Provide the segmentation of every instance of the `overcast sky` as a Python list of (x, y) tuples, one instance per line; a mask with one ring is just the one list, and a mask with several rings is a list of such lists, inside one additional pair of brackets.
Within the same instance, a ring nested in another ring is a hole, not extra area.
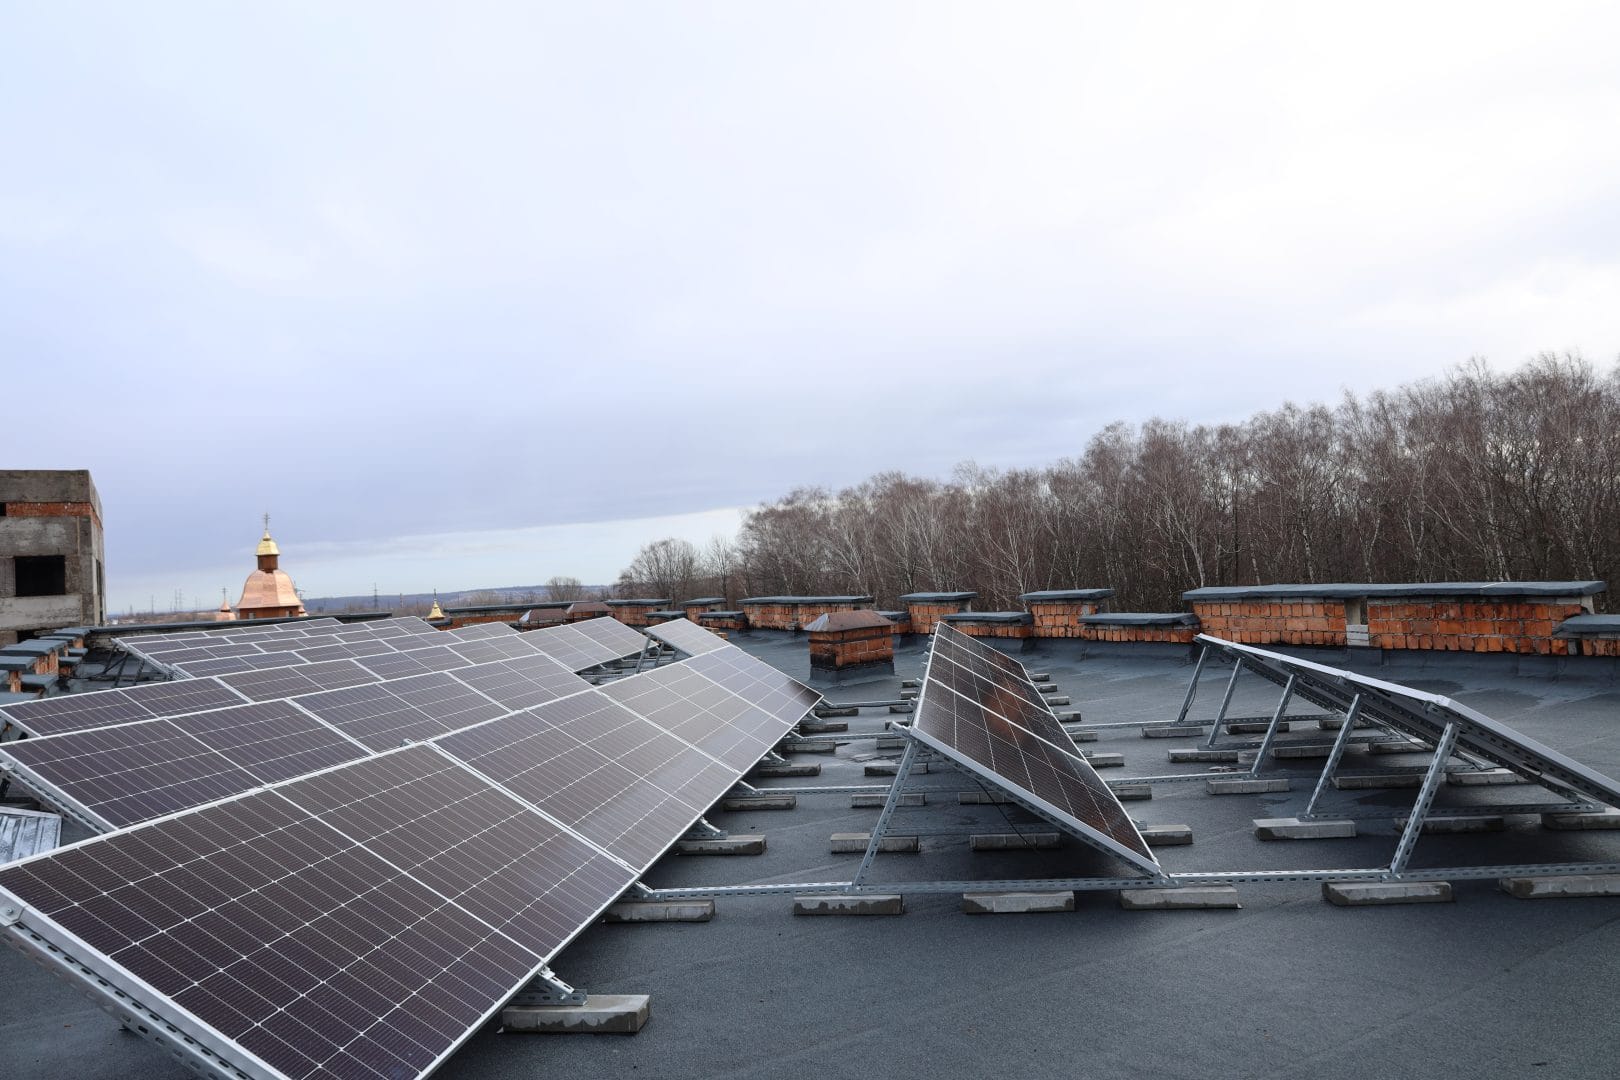
[(804, 3), (73, 3), (14, 5), (0, 20), (0, 344), (6, 378), (0, 457), (5, 467), (90, 468), (104, 501), (111, 610), (238, 594), (267, 508), (288, 569), (308, 596), (530, 584), (560, 573), (609, 582), (644, 540), (733, 530), (741, 509), (803, 484), (845, 485), (885, 468), (942, 476), (958, 461), (1035, 465), (1074, 453), (1105, 423), (1161, 415), (1213, 422), (1436, 374), (1474, 354), (1510, 368), (1537, 351), (1577, 349), (1606, 366), (1620, 350), (1620, 17), (1614, 4), (1457, 5)]

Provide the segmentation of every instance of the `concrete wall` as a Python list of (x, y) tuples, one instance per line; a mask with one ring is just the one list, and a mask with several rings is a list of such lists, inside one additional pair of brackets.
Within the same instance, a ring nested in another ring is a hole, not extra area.
[[(0, 504), (5, 508), (0, 520), (0, 645), (15, 642), (19, 636), (69, 625), (98, 625), (105, 622), (104, 546), (99, 497), (87, 471), (0, 470)], [(60, 596), (17, 597), (16, 557), (63, 556), (65, 589)]]

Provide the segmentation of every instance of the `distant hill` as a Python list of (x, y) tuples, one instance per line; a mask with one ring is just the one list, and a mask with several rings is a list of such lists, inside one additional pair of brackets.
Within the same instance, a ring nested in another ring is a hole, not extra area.
[[(304, 598), (305, 609), (311, 614), (353, 611), (387, 610), (405, 613), (424, 612), (432, 605), (434, 593), (407, 594), (386, 593), (328, 597)], [(455, 591), (441, 591), (436, 595), (441, 606), (453, 606), (525, 602), (532, 603), (550, 599), (546, 587), (538, 584)], [(603, 592), (604, 586), (584, 586), (585, 594), (595, 597)]]

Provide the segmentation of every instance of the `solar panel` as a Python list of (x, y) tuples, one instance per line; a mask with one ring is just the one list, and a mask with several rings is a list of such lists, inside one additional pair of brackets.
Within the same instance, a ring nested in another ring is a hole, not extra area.
[(728, 645), (724, 648), (694, 657), (685, 662), (685, 666), (713, 680), (775, 718), (780, 725), (777, 738), (799, 722), (822, 698), (818, 692), (736, 647)]
[(509, 709), (523, 709), (588, 689), (588, 683), (555, 661), (542, 655), (534, 654), (522, 659), (500, 661), (456, 670), (453, 676)]
[(112, 689), (63, 695), (0, 708), (0, 720), (9, 721), (32, 735), (40, 736), (228, 706), (241, 703), (242, 697), (213, 680), (182, 680), (147, 684), (125, 689)]
[(173, 718), (172, 723), (252, 775), (260, 784), (274, 783), (368, 756), (368, 749), (288, 702), (275, 701)]
[[(546, 627), (526, 632), (521, 636), (525, 642), (575, 671), (580, 671), (639, 652), (645, 640), (615, 620), (609, 618), (564, 625)], [(635, 645), (628, 647), (611, 641), (618, 634), (610, 628), (591, 631), (596, 637), (586, 633), (582, 628), (593, 623), (611, 622), (636, 637)]]
[(1435, 746), (1448, 725), (1456, 724), (1458, 748), (1484, 758), (1531, 781), (1556, 789), (1571, 791), (1613, 807), (1620, 807), (1620, 783), (1453, 699), (1333, 667), (1201, 634), (1196, 641), (1220, 650), (1254, 670), (1295, 676), (1295, 692), (1331, 709), (1344, 713), (1357, 695), (1362, 699), (1361, 714), (1397, 731)]
[[(916, 738), (970, 772), (982, 776), (1052, 818), (1066, 824), (1079, 837), (1148, 871), (1159, 873), (1157, 861), (1119, 801), (1080, 754), (1049, 712), (1050, 725), (1036, 721), (1035, 731), (1020, 722), (1032, 718), (1020, 708), (1028, 696), (1012, 684), (1022, 682), (1038, 695), (1021, 665), (968, 636), (943, 623), (937, 629), (911, 732)], [(1039, 734), (1053, 726), (1063, 742)], [(955, 654), (972, 659), (968, 667), (949, 658)], [(993, 673), (989, 679), (978, 676), (978, 670)]]
[(648, 627), (646, 634), (690, 656), (700, 655), (728, 646), (726, 640), (687, 619), (676, 619)]
[(91, 983), (162, 1020), (142, 1028), (180, 1051), (252, 1076), (420, 1078), (435, 1067), (629, 884), (631, 873), (510, 798), (486, 787), (432, 750), (412, 749), (70, 847), (0, 870), (0, 885), (23, 916), (11, 929), (54, 963), (75, 962), (98, 973)]
[(703, 812), (731, 787), (739, 774), (595, 691), (544, 704), (526, 712), (444, 737), (435, 744), (640, 871), (651, 865)]
[(219, 680), (249, 700), (258, 701), (276, 700), (377, 681), (376, 676), (352, 661), (340, 660), (255, 671), (223, 676)]
[(507, 710), (446, 674), (436, 673), (393, 681), (347, 688), (300, 698), (298, 704), (376, 752), (399, 746), (403, 741), (426, 739), (504, 714)]
[[(0, 746), (0, 761), (10, 761), (28, 772), (26, 782), (60, 809), (73, 811), (97, 829), (107, 830), (160, 816), (261, 786), (258, 779), (168, 720), (161, 719), (6, 743)], [(71, 791), (70, 798), (54, 797), (51, 789)]]
[(611, 683), (600, 690), (605, 695), (740, 772), (753, 766), (791, 727), (682, 664), (667, 666), (635, 677)]
[(498, 622), (487, 622), (474, 624), (446, 631), (445, 635), (456, 640), (466, 641), (513, 636), (519, 633), (508, 625)]
[(611, 654), (607, 659), (618, 659), (639, 654), (646, 645), (646, 638), (640, 633), (609, 616), (580, 621), (570, 625), (573, 629)]

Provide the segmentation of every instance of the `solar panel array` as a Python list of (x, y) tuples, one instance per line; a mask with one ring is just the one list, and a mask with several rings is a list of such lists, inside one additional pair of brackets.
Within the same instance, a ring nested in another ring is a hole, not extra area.
[(529, 648), (521, 637), (458, 639), (434, 632), (446, 644), (355, 660), (337, 660), (59, 697), (10, 707), (4, 712), (15, 725), (39, 737), (0, 744), (0, 764), (57, 809), (103, 832), (397, 747), (404, 741), (430, 738), (587, 688), (589, 684), (557, 662)]
[(1101, 849), (1157, 874), (1158, 862), (1117, 798), (1080, 754), (1018, 661), (943, 623), (936, 630), (911, 733), (924, 744), (1070, 828), (1077, 835)]
[(1295, 693), (1334, 711), (1345, 712), (1359, 695), (1361, 716), (1433, 746), (1438, 743), (1448, 725), (1456, 724), (1458, 748), (1480, 756), (1535, 783), (1589, 798), (1613, 807), (1620, 807), (1620, 783), (1453, 699), (1333, 667), (1202, 634), (1196, 640), (1276, 683), (1295, 677)]
[(646, 634), (690, 656), (701, 655), (724, 647), (727, 643), (725, 639), (689, 620), (690, 619), (675, 619), (647, 627)]
[(538, 652), (551, 656), (576, 672), (640, 653), (647, 639), (610, 616), (522, 634), (501, 623), (478, 624), (442, 632), (413, 617), (344, 625), (331, 620), (318, 620), (324, 625), (280, 624), (270, 627), (198, 631), (175, 636), (147, 635), (117, 639), (120, 646), (144, 660), (184, 678), (206, 677), (293, 666), (318, 661), (388, 656), (439, 647), (451, 640), (477, 650), (474, 658), (480, 661), (523, 656)]
[[(273, 1078), (416, 1077), (431, 1071), (649, 866), (754, 762), (724, 761), (609, 695), (652, 674), (562, 697), (452, 733), (128, 828), (0, 870), (0, 903), (21, 913), (10, 929), (43, 960), (80, 973), (91, 988), (158, 1021), (140, 1028), (210, 1065)], [(224, 723), (222, 713), (303, 707), (295, 698), (81, 733), (89, 737), (213, 717), (200, 731), (216, 743), (191, 757), (219, 756), (227, 769), (263, 768), (247, 723)], [(779, 739), (818, 699), (787, 676), (732, 658), (712, 670), (770, 699), (757, 715)], [(660, 714), (696, 738), (727, 728), (749, 706), (709, 677), (693, 673), (678, 707)], [(333, 724), (375, 717), (365, 710), (341, 717), (356, 693), (392, 692), (398, 681), (324, 691)], [(525, 661), (496, 661), (498, 690), (521, 694)]]

